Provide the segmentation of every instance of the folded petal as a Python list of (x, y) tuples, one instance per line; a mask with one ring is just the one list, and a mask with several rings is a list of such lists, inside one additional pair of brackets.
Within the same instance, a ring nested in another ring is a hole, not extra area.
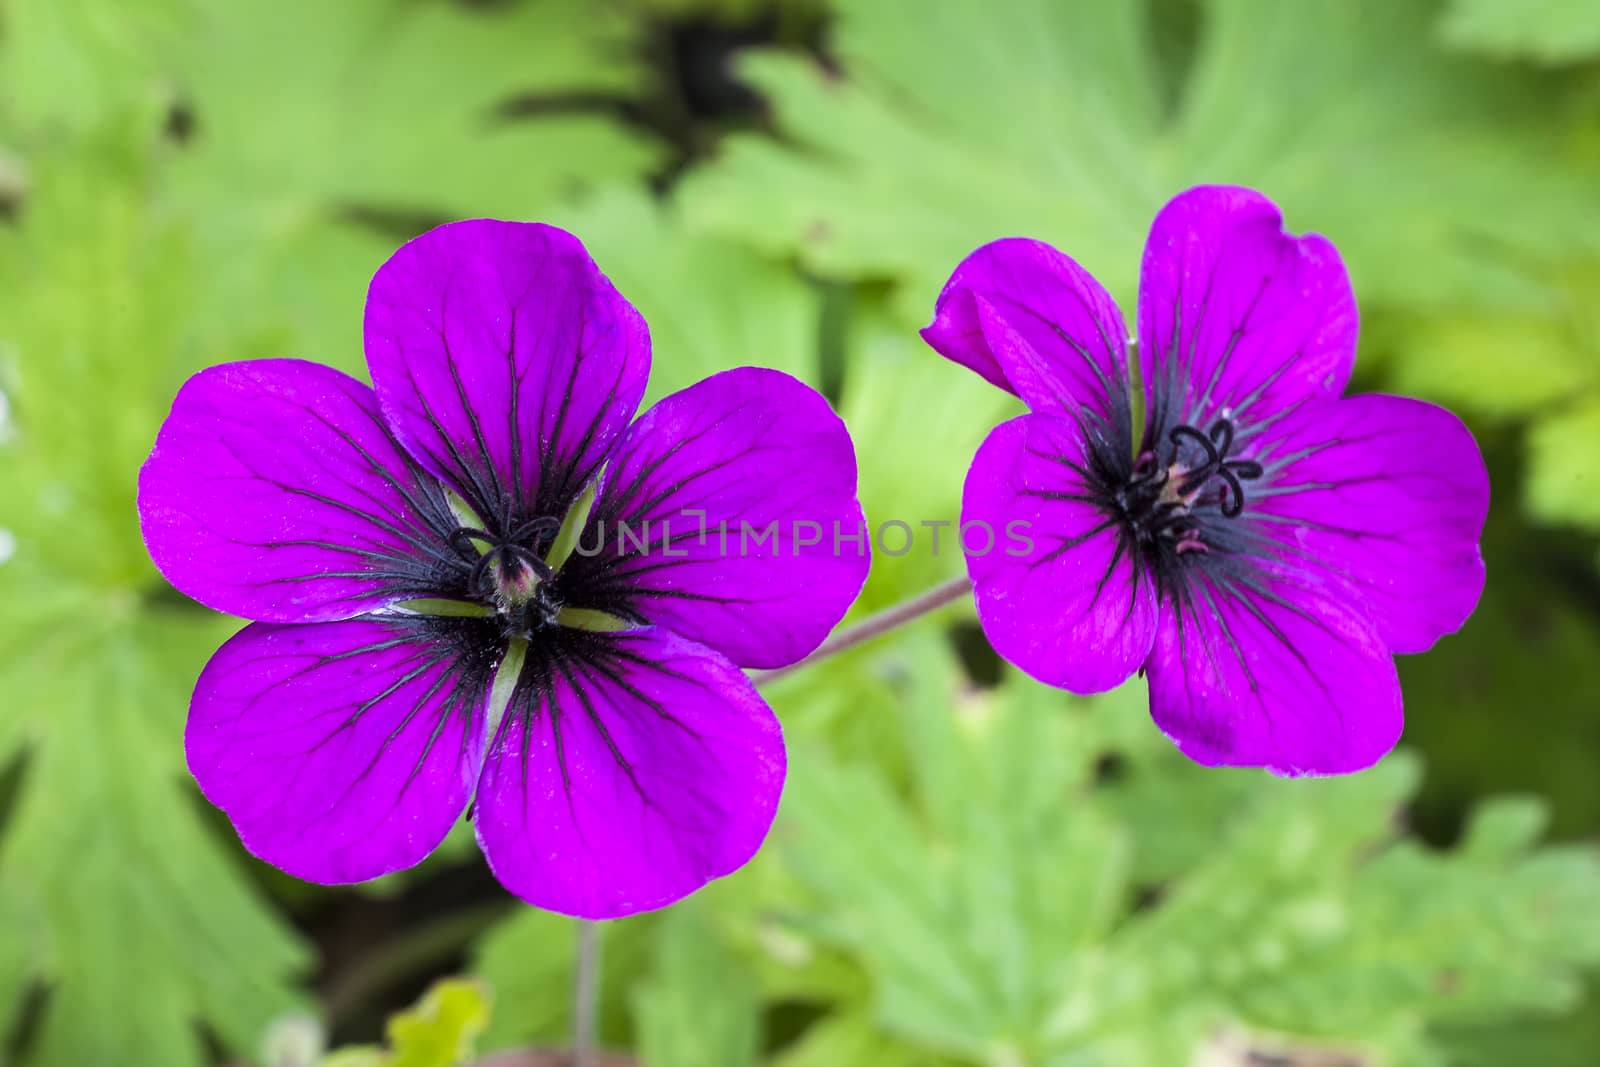
[(479, 841), (496, 876), (512, 892), (537, 907), (592, 919), (614, 918), (667, 905), (743, 865), (757, 851), (773, 820), (786, 771), (780, 724), (744, 674), (719, 654), (662, 630), (649, 628), (612, 635), (567, 631), (568, 639), (555, 649), (531, 647), (479, 784), (475, 821)]
[(856, 461), (848, 430), (819, 393), (788, 375), (766, 369), (742, 368), (719, 374), (661, 400), (633, 425), (618, 444), (579, 548), (563, 570), (562, 594), (570, 603), (665, 627), (717, 650), (744, 667), (776, 667), (791, 663), (813, 650), (844, 615), (865, 581), (870, 562), (870, 541), (856, 494)]
[(250, 625), (224, 645), (209, 662), (197, 682), (185, 735), (189, 767), (206, 797), (229, 815), (246, 849), (299, 879), (332, 884), (361, 881), (414, 865), (432, 852), (463, 813), (482, 765), (487, 697), (497, 652), (481, 620), (358, 620), (298, 626)]
[(369, 291), (365, 320), (365, 350), (382, 408), (400, 440), (419, 462), (455, 487), (486, 522), (511, 525), (542, 517), (559, 518), (598, 470), (612, 442), (631, 419), (643, 395), (649, 368), (649, 340), (645, 321), (600, 272), (578, 240), (561, 229), (539, 224), (473, 220), (439, 226), (404, 245), (377, 271)]
[(1295, 546), (1309, 561), (1325, 566), (1357, 588), (1389, 649), (1410, 654), (1427, 650), (1440, 636), (1458, 630), (1475, 608), (1485, 583), (1484, 565), (1479, 546), (1489, 503), (1489, 482), (1483, 459), (1470, 430), (1451, 412), (1423, 401), (1383, 395), (1362, 395), (1302, 407), (1271, 429), (1257, 457), (1266, 467), (1264, 480), (1247, 490), (1251, 516), (1272, 535)]
[(933, 321), (921, 334), (941, 354), (972, 369), (995, 384), (1019, 395), (1033, 410), (1076, 416), (1083, 410), (1093, 412), (1105, 425), (1130, 427), (1126, 325), (1114, 301), (1099, 283), (1072, 259), (1043, 242), (1018, 237), (991, 242), (972, 253), (957, 268), (939, 296)]
[(1263, 569), (1208, 576), (1197, 572), (1166, 601), (1147, 668), (1153, 720), (1191, 759), (1206, 765), (1260, 766), (1285, 775), (1348, 773), (1369, 767), (1394, 747), (1404, 727), (1401, 694), (1393, 660), (1373, 623), (1349, 591), (1316, 583), (1306, 576), (1279, 574)]
[(1157, 619), (1154, 583), (1144, 561), (1099, 490), (1092, 459), (1079, 426), (1063, 418), (1038, 414), (1022, 416), (996, 428), (981, 446), (965, 482), (961, 534), (982, 629), (999, 655), (1041, 681), (1082, 693), (1105, 691), (1127, 679), (1149, 654)]
[(157, 567), (181, 592), (217, 610), (261, 621), (292, 622), (346, 618), (406, 597), (449, 595), (464, 573), (458, 556), (443, 540), (452, 525), (439, 483), (412, 463), (387, 432), (371, 388), (331, 368), (301, 361), (269, 360), (222, 365), (198, 373), (183, 386), (140, 474), (138, 503), (144, 540)]
[(1357, 345), (1358, 315), (1348, 275), (1334, 246), (1319, 235), (1287, 235), (1277, 206), (1253, 190), (1223, 186), (1203, 186), (1186, 191), (1169, 202), (1156, 217), (1144, 252), (1139, 299), (1139, 355), (1152, 428), (1157, 434), (1181, 422), (1205, 428), (1226, 414), (1244, 430), (1310, 397), (1339, 395), (1349, 378)]

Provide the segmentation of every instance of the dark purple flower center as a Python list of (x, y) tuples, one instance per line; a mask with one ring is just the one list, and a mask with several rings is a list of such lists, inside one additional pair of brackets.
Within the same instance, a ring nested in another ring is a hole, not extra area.
[(1114, 464), (1097, 463), (1108, 509), (1123, 522), (1124, 531), (1160, 573), (1169, 572), (1188, 554), (1205, 554), (1227, 538), (1214, 536), (1223, 530), (1217, 520), (1238, 518), (1246, 502), (1245, 483), (1263, 477), (1262, 465), (1254, 460), (1229, 458), (1236, 437), (1233, 421), (1221, 417), (1204, 432), (1189, 424), (1175, 425), (1137, 458), (1125, 475), (1117, 476)]
[(555, 626), (564, 603), (556, 588), (557, 570), (546, 561), (546, 554), (561, 526), (560, 519), (542, 516), (522, 524), (500, 538), (480, 528), (464, 526), (455, 528), (448, 537), (449, 544), (473, 563), (466, 579), (467, 596), (491, 609), (499, 620), (504, 637), (530, 637), (534, 632)]

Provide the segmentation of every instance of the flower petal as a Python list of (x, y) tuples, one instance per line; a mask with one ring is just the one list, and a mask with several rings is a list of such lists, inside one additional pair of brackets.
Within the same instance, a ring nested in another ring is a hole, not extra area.
[(788, 375), (766, 369), (742, 368), (719, 374), (661, 400), (632, 426), (617, 447), (586, 531), (563, 573), (563, 590), (573, 589), (572, 603), (662, 626), (717, 650), (744, 667), (778, 667), (798, 660), (816, 647), (845, 613), (863, 586), (870, 563), (870, 539), (856, 494), (856, 463), (851, 439), (843, 423), (819, 393)]
[(346, 618), (405, 597), (447, 595), (464, 570), (438, 530), (452, 525), (439, 483), (415, 466), (390, 437), (370, 388), (331, 368), (301, 361), (265, 360), (222, 365), (198, 373), (183, 386), (140, 474), (138, 503), (144, 540), (157, 567), (179, 590), (213, 609), (261, 621), (296, 622)]
[(299, 878), (331, 884), (361, 881), (414, 865), (436, 848), (465, 808), (482, 764), (486, 701), (497, 651), (481, 622), (464, 620), (357, 620), (300, 626), (250, 625), (224, 645), (207, 664), (197, 684), (185, 733), (189, 767), (204, 794), (229, 816), (249, 852)]
[(746, 676), (716, 652), (656, 628), (602, 635), (569, 630), (562, 646), (543, 656), (532, 646), (479, 785), (475, 822), (480, 843), (497, 878), (519, 897), (540, 908), (592, 919), (614, 918), (664, 906), (743, 865), (760, 848), (775, 813), (786, 769), (780, 725)]
[(1394, 747), (1404, 726), (1401, 693), (1394, 663), (1374, 625), (1346, 591), (1315, 583), (1304, 575), (1277, 574), (1265, 565), (1258, 571), (1226, 577), (1191, 571), (1187, 584), (1166, 602), (1147, 666), (1153, 720), (1191, 759), (1206, 765), (1261, 766), (1284, 775), (1348, 773), (1369, 767)]
[(1422, 401), (1383, 395), (1362, 395), (1300, 408), (1271, 431), (1271, 440), (1256, 457), (1267, 467), (1264, 480), (1246, 489), (1252, 518), (1282, 540), (1291, 540), (1309, 557), (1356, 585), (1389, 649), (1406, 654), (1428, 650), (1440, 636), (1457, 631), (1475, 608), (1485, 583), (1484, 565), (1479, 546), (1489, 503), (1489, 482), (1484, 462), (1471, 432), (1450, 411)]
[(1244, 429), (1310, 397), (1339, 395), (1353, 367), (1359, 322), (1354, 296), (1343, 264), (1333, 244), (1318, 235), (1295, 237), (1284, 232), (1278, 207), (1253, 190), (1222, 186), (1203, 186), (1186, 191), (1169, 202), (1156, 217), (1144, 252), (1139, 303), (1139, 354), (1153, 434), (1160, 434), (1180, 422), (1204, 428), (1226, 413)]
[(1033, 410), (1077, 416), (1083, 408), (1095, 413), (1107, 426), (1130, 426), (1126, 327), (1114, 300), (1092, 276), (1069, 257), (1041, 241), (1013, 237), (993, 242), (974, 251), (957, 268), (938, 298), (934, 320), (921, 334), (941, 354), (972, 369), (995, 384), (1019, 395)]
[(1140, 555), (1125, 538), (1122, 523), (1099, 502), (1088, 481), (1089, 461), (1082, 432), (1072, 422), (1050, 415), (1025, 415), (996, 427), (980, 448), (966, 479), (962, 515), (962, 538), (982, 629), (999, 655), (1041, 681), (1082, 693), (1103, 691), (1124, 682), (1148, 655), (1157, 623), (1154, 585)]
[(649, 372), (649, 338), (644, 320), (600, 272), (576, 237), (549, 225), (473, 220), (440, 226), (407, 243), (377, 271), (369, 291), (365, 320), (366, 355), (382, 407), (399, 440), (422, 465), (452, 485), (487, 523), (511, 525), (542, 517), (560, 518), (602, 464), (610, 446), (638, 408)]

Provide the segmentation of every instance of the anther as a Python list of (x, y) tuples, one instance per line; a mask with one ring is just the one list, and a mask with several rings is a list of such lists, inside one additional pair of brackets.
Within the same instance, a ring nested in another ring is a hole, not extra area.
[[(1185, 438), (1193, 440), (1203, 448), (1207, 457), (1206, 462), (1201, 468), (1196, 468), (1195, 473), (1205, 470), (1220, 462), (1222, 454), (1210, 438), (1193, 427), (1186, 425), (1177, 425), (1169, 432), (1169, 439), (1174, 446), (1180, 446)], [(1231, 444), (1231, 430), (1229, 436)]]
[(542, 536), (546, 535), (553, 536), (560, 531), (561, 521), (552, 516), (543, 516), (524, 523), (515, 529), (508, 540), (520, 543), (525, 542), (536, 535)]
[(447, 536), (447, 543), (454, 549), (470, 557), (478, 554), (477, 547), (471, 542), (475, 540), (491, 543), (495, 540), (490, 534), (483, 530), (471, 527), (458, 527)]
[(1227, 456), (1235, 441), (1236, 433), (1233, 421), (1223, 418), (1214, 422), (1206, 434), (1189, 425), (1177, 425), (1168, 434), (1174, 446), (1180, 446), (1187, 440), (1197, 443), (1205, 452), (1205, 462), (1184, 473), (1177, 487), (1179, 495), (1186, 496), (1200, 489), (1213, 478), (1220, 478), (1223, 483), (1218, 504), (1223, 517), (1234, 518), (1242, 512), (1244, 501), (1243, 481), (1261, 477), (1264, 472), (1262, 465), (1255, 460), (1229, 460)]
[(1210, 427), (1209, 435), (1219, 454), (1225, 457), (1231, 448), (1235, 435), (1233, 423), (1226, 419), (1220, 419)]
[(1242, 486), (1238, 477), (1227, 465), (1223, 465), (1214, 473), (1225, 482), (1227, 491), (1223, 492), (1219, 505), (1220, 511), (1225, 517), (1232, 518), (1237, 517), (1242, 511), (1244, 499)]

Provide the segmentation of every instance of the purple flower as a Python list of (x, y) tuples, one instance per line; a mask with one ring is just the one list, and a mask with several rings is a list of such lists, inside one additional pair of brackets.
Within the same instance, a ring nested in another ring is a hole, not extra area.
[(780, 372), (742, 367), (663, 399), (634, 422), (651, 363), (647, 327), (569, 234), (548, 226), (480, 220), (442, 226), (405, 245), (376, 274), (368, 296), (364, 338), (374, 389), (317, 363), (273, 360), (224, 365), (193, 376), (180, 391), (141, 475), (139, 504), (145, 540), (159, 569), (176, 587), (207, 606), (254, 620), (215, 654), (196, 684), (186, 736), (189, 765), (205, 795), (228, 814), (250, 852), (300, 878), (329, 884), (365, 880), (420, 862), (469, 808), (491, 870), (514, 893), (539, 907), (597, 919), (666, 905), (748, 861), (770, 828), (786, 770), (780, 725), (740, 667), (780, 667), (809, 653), (843, 615), (866, 578), (865, 551), (835, 551), (832, 533), (861, 527), (852, 444), (842, 423), (815, 391)]
[(1006, 239), (978, 249), (956, 269), (923, 336), (940, 353), (1021, 397), (1032, 412), (997, 427), (982, 445), (966, 478), (962, 522), (1027, 531), (1015, 550), (967, 551), (980, 621), (998, 653), (1041, 681), (1079, 692), (1109, 690), (1138, 670), (1148, 676), (1152, 717), (1189, 757), (1204, 764), (1264, 766), (1285, 774), (1350, 772), (1369, 766), (1391, 749), (1403, 729), (1402, 701), (1392, 654), (1420, 652), (1465, 623), (1485, 582), (1479, 547), (1490, 487), (1476, 442), (1455, 415), (1425, 402), (1382, 395), (1341, 396), (1354, 362), (1359, 317), (1346, 272), (1333, 246), (1320, 236), (1288, 236), (1276, 206), (1250, 189), (1202, 186), (1179, 195), (1156, 216), (1144, 255), (1139, 297), (1138, 362), (1145, 395), (1141, 413), (1130, 381), (1126, 326), (1108, 293), (1073, 260), (1036, 240)]

